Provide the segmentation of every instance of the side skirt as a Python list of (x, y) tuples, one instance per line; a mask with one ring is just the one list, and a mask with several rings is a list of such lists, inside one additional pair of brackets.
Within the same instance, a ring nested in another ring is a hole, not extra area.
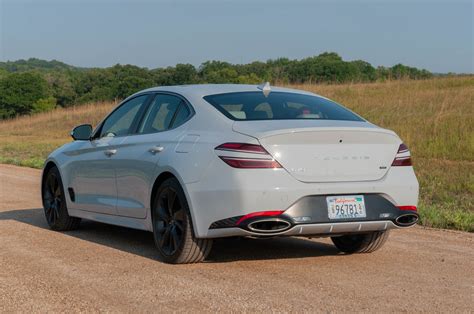
[(104, 214), (87, 211), (80, 210), (76, 209), (67, 209), (70, 216), (81, 218), (103, 223), (135, 229), (141, 230), (148, 231), (152, 232), (152, 228), (151, 223), (148, 219), (130, 218), (132, 217), (119, 216)]

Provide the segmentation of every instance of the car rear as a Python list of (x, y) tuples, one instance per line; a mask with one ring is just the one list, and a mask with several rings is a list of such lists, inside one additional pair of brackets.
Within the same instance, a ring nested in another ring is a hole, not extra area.
[(213, 146), (214, 156), (206, 173), (200, 181), (187, 186), (194, 208), (200, 212), (195, 218), (200, 237), (251, 236), (331, 236), (384, 231), (413, 225), (417, 220), (418, 183), (411, 165), (411, 157), (408, 149), (394, 132), (377, 127), (341, 106), (319, 96), (287, 92), (270, 92), (268, 96), (259, 91), (207, 95), (203, 98), (229, 119), (233, 120), (231, 136)]

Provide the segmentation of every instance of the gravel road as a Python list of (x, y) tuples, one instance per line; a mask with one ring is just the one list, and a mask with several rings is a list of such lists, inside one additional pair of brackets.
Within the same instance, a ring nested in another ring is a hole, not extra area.
[(140, 312), (163, 311), (312, 311), (400, 311), (471, 312), (474, 307), (474, 234), (419, 228), (393, 231), (384, 248), (372, 254), (348, 255), (339, 254), (327, 239), (278, 238), (265, 240), (245, 239), (217, 240), (207, 262), (193, 265), (166, 265), (157, 260), (151, 233), (84, 221), (79, 231), (62, 233), (50, 231), (44, 220), (39, 193), (40, 170), (0, 165), (0, 312), (13, 311), (115, 311)]

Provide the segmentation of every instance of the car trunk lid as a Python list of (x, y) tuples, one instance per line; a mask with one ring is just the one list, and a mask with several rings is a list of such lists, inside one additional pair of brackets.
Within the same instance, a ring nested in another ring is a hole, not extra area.
[(367, 122), (315, 120), (273, 120), (269, 121), (236, 121), (233, 126), (234, 131), (257, 138), (265, 149), (295, 178), (303, 182), (327, 182), (366, 181), (379, 180), (386, 174), (396, 154), (401, 141), (394, 132), (380, 128)]

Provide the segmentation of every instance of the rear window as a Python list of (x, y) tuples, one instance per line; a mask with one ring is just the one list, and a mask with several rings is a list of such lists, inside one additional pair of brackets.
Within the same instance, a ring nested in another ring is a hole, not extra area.
[(336, 120), (365, 121), (358, 116), (334, 102), (317, 96), (283, 92), (271, 92), (267, 97), (261, 92), (238, 92), (232, 93), (220, 94), (205, 96), (204, 99), (229, 118), (233, 120), (274, 120), (297, 119), (315, 119)]

